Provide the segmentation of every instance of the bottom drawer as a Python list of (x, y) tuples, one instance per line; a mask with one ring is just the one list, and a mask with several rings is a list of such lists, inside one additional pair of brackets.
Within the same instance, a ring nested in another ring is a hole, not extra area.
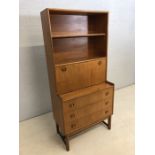
[(65, 125), (65, 130), (66, 134), (68, 134), (75, 131), (88, 126), (89, 125), (97, 122), (111, 115), (112, 113), (112, 108), (111, 106), (103, 110), (101, 110), (85, 117), (83, 117), (77, 120), (70, 122), (66, 122)]

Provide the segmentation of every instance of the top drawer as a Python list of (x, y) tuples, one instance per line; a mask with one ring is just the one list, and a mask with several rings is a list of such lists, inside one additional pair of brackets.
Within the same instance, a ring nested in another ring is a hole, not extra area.
[(58, 94), (61, 94), (69, 92), (75, 90), (93, 85), (98, 84), (106, 80), (106, 58), (100, 58), (100, 59), (88, 61), (86, 62), (75, 63), (71, 64), (61, 65), (56, 66), (56, 82), (57, 90)]
[(113, 87), (100, 91), (97, 91), (88, 95), (83, 96), (70, 100), (63, 102), (63, 109), (64, 113), (65, 113), (74, 112), (72, 111), (88, 106), (86, 105), (96, 104), (102, 102), (104, 105), (104, 101), (105, 102), (110, 100), (110, 103), (112, 98), (113, 98)]

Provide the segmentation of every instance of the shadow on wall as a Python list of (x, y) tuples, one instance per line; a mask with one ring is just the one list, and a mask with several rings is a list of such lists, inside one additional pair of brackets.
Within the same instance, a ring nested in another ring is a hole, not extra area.
[(20, 106), (19, 104), (20, 110), (20, 120), (23, 120), (34, 117), (39, 115), (50, 111), (51, 107), (50, 91), (49, 90), (48, 79), (46, 63), (44, 48), (44, 46), (35, 46), (31, 47), (20, 47), (20, 59), (19, 63), (20, 69)]

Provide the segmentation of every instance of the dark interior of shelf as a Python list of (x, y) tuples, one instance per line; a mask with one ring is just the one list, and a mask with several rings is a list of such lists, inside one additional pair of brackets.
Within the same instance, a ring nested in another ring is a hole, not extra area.
[(107, 14), (105, 13), (106, 14), (101, 14), (95, 15), (97, 14), (89, 15), (63, 15), (51, 14), (50, 18), (51, 22), (51, 28), (53, 36), (54, 37), (61, 37), (66, 36), (64, 37), (71, 36), (89, 35), (93, 34), (97, 36), (98, 35), (106, 35), (107, 31), (106, 27), (107, 23)]
[(52, 40), (53, 44), (54, 56), (54, 60), (55, 64), (58, 64), (71, 62), (98, 58), (102, 57), (106, 57), (107, 49), (107, 22), (108, 16), (107, 18), (108, 13), (104, 13), (100, 14), (96, 14), (80, 15), (74, 14), (70, 15), (62, 14), (50, 14), (51, 27), (52, 33), (52, 38), (55, 38)]
[(85, 37), (80, 37), (76, 38), (71, 38), (55, 39), (53, 40), (54, 58), (56, 64), (59, 63), (63, 63), (71, 61), (76, 61), (82, 59), (89, 59), (101, 57), (105, 57), (106, 55), (106, 41), (105, 37), (89, 37), (91, 38)]

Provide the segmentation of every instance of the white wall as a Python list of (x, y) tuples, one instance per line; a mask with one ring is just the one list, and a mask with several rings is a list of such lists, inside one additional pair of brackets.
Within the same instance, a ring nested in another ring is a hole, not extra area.
[(72, 0), (20, 0), (20, 120), (24, 120), (51, 111), (50, 97), (46, 65), (45, 58), (43, 40), (42, 27), (41, 29), (40, 11), (46, 8), (58, 8), (90, 10), (107, 10), (110, 12), (109, 25), (109, 51), (108, 74), (108, 79), (116, 84), (116, 88), (124, 87), (134, 83), (134, 18), (134, 0), (76, 0), (78, 1)]

